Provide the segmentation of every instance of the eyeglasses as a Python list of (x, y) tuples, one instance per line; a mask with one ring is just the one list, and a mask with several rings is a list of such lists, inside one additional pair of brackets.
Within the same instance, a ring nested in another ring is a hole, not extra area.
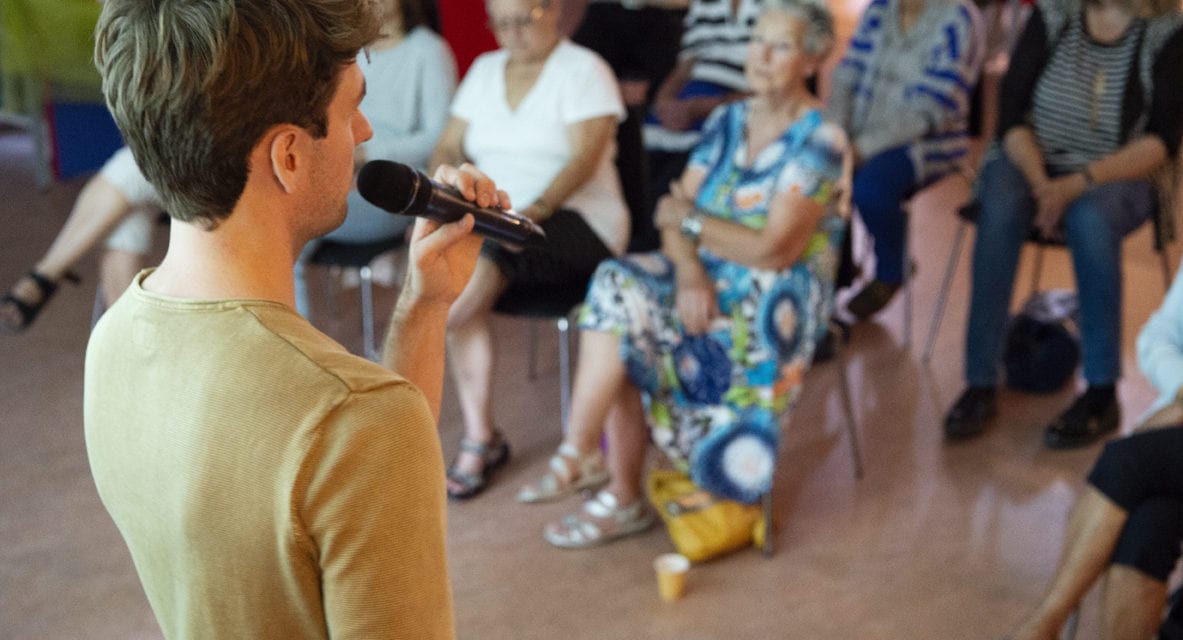
[(544, 14), (545, 10), (549, 4), (549, 1), (540, 4), (532, 8), (526, 15), (522, 16), (509, 17), (498, 19), (490, 19), (488, 26), (493, 31), (508, 31), (516, 29), (525, 29), (536, 23)]

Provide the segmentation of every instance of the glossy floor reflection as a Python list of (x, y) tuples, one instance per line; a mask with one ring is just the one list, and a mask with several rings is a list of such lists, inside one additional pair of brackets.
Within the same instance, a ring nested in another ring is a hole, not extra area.
[[(965, 197), (964, 186), (953, 180), (927, 191), (917, 202), (913, 241), (919, 266), (915, 287), (915, 337), (907, 347), (899, 300), (874, 323), (857, 326), (846, 354), (860, 422), (867, 475), (856, 482), (843, 424), (834, 364), (820, 365), (811, 373), (787, 431), (775, 487), (775, 554), (770, 560), (750, 550), (692, 568), (685, 599), (665, 605), (658, 598), (650, 560), (672, 546), (660, 529), (592, 551), (560, 551), (542, 541), (541, 525), (575, 507), (575, 502), (525, 507), (512, 501), (517, 486), (541, 472), (560, 435), (555, 328), (540, 323), (539, 378), (527, 379), (527, 321), (503, 319), (495, 327), (503, 355), (496, 379), (496, 417), (513, 445), (513, 458), (486, 495), (450, 507), (449, 549), (459, 635), (462, 639), (636, 638), (985, 639), (1002, 637), (1039, 594), (1054, 568), (1066, 512), (1100, 446), (1069, 452), (1052, 452), (1041, 446), (1041, 426), (1071, 401), (1072, 391), (1041, 397), (1003, 393), (1000, 420), (983, 438), (953, 446), (943, 442), (938, 425), (959, 390), (967, 279), (965, 258), (932, 365), (922, 366), (918, 354), (956, 222), (950, 210)], [(78, 270), (88, 276), (82, 287), (65, 287), (30, 332), (0, 339), (0, 594), (0, 637), (15, 639), (160, 637), (125, 548), (96, 496), (88, 471), (81, 428), (82, 364), (94, 287), (94, 262), (88, 259)], [(28, 139), (0, 129), (0, 228), (4, 228), (0, 286), (7, 286), (48, 245), (81, 185), (77, 180), (38, 194), (33, 188)], [(1154, 396), (1133, 362), (1133, 336), (1164, 294), (1156, 260), (1146, 228), (1127, 240), (1123, 379), (1119, 388), (1126, 430)], [(335, 310), (318, 304), (316, 321), (350, 348), (359, 349), (354, 290), (336, 292)], [(449, 392), (440, 429), (446, 456), (454, 455), (460, 435), (459, 411)], [(1070, 268), (1064, 254), (1052, 253), (1045, 263), (1047, 286), (1071, 286)], [(1095, 637), (1095, 593), (1086, 605), (1080, 638)], [(388, 310), (393, 292), (382, 291), (378, 308)]]

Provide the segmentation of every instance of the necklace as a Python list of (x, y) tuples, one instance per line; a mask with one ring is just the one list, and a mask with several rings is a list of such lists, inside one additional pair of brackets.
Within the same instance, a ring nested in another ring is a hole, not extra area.
[(1099, 118), (1100, 102), (1105, 93), (1106, 81), (1106, 71), (1099, 63), (1095, 63), (1092, 86), (1092, 91), (1090, 103), (1089, 121), (1091, 130), (1097, 131), (1099, 127)]
[[(1095, 37), (1091, 34), (1096, 33), (1101, 34), (1101, 41), (1110, 48), (1120, 44), (1127, 36), (1133, 23), (1132, 17), (1120, 9), (1115, 10), (1107, 6), (1090, 11), (1087, 7), (1082, 17), (1080, 38), (1077, 42), (1078, 46), (1084, 46), (1087, 57), (1093, 69), (1092, 73), (1089, 117), (1090, 129), (1096, 132), (1099, 128), (1100, 106), (1107, 87), (1107, 72), (1105, 66), (1104, 55), (1093, 41)], [(1078, 49), (1077, 59), (1083, 61)]]

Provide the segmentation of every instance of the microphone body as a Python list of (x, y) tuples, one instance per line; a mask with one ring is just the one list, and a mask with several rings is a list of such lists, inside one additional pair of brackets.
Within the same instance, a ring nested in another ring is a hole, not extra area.
[(545, 243), (545, 231), (530, 219), (515, 212), (489, 207), (480, 207), (475, 203), (467, 200), (455, 189), (432, 180), (423, 173), (405, 164), (384, 160), (375, 160), (366, 163), (359, 172), (357, 181), (358, 191), (367, 201), (391, 213), (429, 218), (442, 223), (448, 223), (460, 219), (466, 214), (473, 214), (475, 222), (474, 232), (504, 244), (521, 247)]

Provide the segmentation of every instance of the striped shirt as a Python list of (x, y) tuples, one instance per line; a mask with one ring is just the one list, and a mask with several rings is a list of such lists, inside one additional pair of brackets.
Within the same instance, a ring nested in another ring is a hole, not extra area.
[(1107, 45), (1096, 42), (1084, 32), (1081, 14), (1077, 13), (1071, 20), (1036, 87), (1033, 97), (1032, 125), (1049, 170), (1057, 174), (1079, 171), (1091, 161), (1112, 153), (1122, 145), (1122, 110), (1124, 94), (1144, 26), (1143, 21), (1135, 21), (1120, 41)]
[(683, 39), (679, 59), (692, 58), (696, 60), (690, 79), (711, 82), (735, 91), (747, 91), (747, 84), (743, 69), (746, 58), (747, 48), (755, 22), (763, 11), (763, 0), (739, 0), (737, 11), (732, 12), (732, 0), (697, 0), (691, 3), (685, 19)]
[[(738, 0), (738, 5), (733, 12), (732, 0), (692, 0), (685, 18), (679, 61), (694, 59), (689, 80), (679, 93), (679, 97), (719, 96), (749, 90), (743, 70), (753, 27), (763, 11), (763, 0)], [(643, 128), (644, 142), (646, 149), (670, 152), (685, 152), (693, 148), (701, 139), (701, 122), (682, 132), (665, 128), (654, 115), (650, 113)]]

